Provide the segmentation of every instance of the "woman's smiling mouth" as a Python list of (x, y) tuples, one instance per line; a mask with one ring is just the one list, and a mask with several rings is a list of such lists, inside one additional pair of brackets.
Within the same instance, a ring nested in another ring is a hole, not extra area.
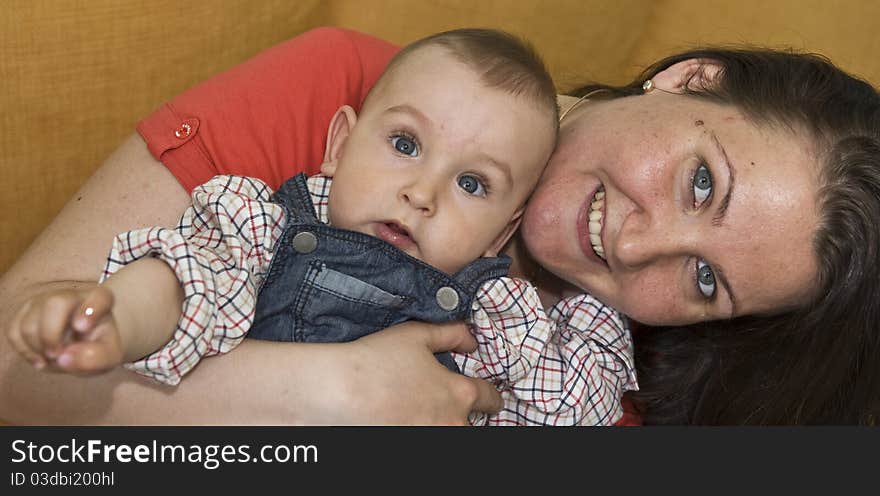
[(582, 207), (577, 219), (578, 227), (577, 225), (578, 236), (582, 251), (589, 256), (594, 255), (604, 261), (606, 260), (605, 251), (602, 241), (602, 229), (604, 225), (605, 211), (605, 194), (604, 187), (600, 185), (594, 193), (586, 201)]
[(605, 253), (601, 237), (602, 227), (604, 220), (604, 194), (605, 196), (604, 188), (600, 187), (592, 199), (589, 209), (588, 224), (591, 246), (596, 254), (605, 261)]

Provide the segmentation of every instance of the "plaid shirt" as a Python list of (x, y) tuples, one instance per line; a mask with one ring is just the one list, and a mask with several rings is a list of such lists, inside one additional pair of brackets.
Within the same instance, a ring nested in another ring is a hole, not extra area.
[[(472, 414), (471, 423), (497, 425), (611, 425), (622, 416), (621, 395), (627, 390), (636, 389), (632, 341), (624, 317), (587, 294), (564, 299), (545, 312), (534, 287), (524, 280), (505, 277), (485, 282), (474, 299), (470, 323), (479, 347), (472, 354), (453, 354), (463, 374), (489, 380), (498, 386), (504, 400), (504, 409), (494, 416)], [(273, 251), (285, 225), (283, 208), (269, 200), (273, 191), (258, 179), (234, 176), (218, 176), (192, 191), (193, 205), (186, 210), (175, 229), (148, 228), (122, 233), (114, 241), (101, 281), (134, 260), (148, 256), (158, 257), (170, 265), (185, 291), (181, 318), (170, 342), (152, 354), (124, 367), (173, 386), (204, 357), (228, 352), (244, 338), (253, 321), (257, 292), (271, 264)], [(307, 181), (318, 218), (326, 224), (330, 179), (316, 175)]]

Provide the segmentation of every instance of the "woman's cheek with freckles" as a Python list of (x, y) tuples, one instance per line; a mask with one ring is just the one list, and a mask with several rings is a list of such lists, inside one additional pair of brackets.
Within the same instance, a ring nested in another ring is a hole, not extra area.
[(531, 200), (524, 214), (521, 228), (525, 237), (540, 236), (558, 224), (560, 220), (560, 213), (552, 201), (546, 201), (548, 198), (542, 195)]
[(691, 311), (680, 297), (681, 288), (676, 287), (668, 277), (636, 277), (619, 279), (615, 285), (614, 294), (594, 295), (605, 303), (641, 323), (651, 325), (666, 325), (675, 323), (686, 319), (687, 313)]

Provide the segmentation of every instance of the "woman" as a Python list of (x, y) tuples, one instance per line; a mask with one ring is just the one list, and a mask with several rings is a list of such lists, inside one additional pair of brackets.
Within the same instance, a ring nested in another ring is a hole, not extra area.
[[(511, 271), (539, 284), (546, 305), (581, 287), (639, 322), (658, 326), (725, 320), (724, 328), (755, 321), (757, 330), (737, 329), (749, 345), (776, 328), (771, 347), (740, 358), (749, 348), (725, 348), (728, 334), (715, 339), (694, 329), (639, 333), (658, 342), (645, 357), (641, 379), (648, 420), (684, 422), (782, 422), (853, 421), (852, 408), (867, 416), (876, 395), (876, 332), (870, 315), (850, 306), (876, 299), (876, 221), (880, 216), (877, 91), (816, 59), (774, 54), (705, 52), (662, 61), (629, 87), (592, 92), (591, 99), (559, 98), (565, 113), (557, 148), (524, 216), (520, 237), (508, 250), (517, 260)], [(173, 224), (188, 201), (187, 190), (213, 173), (246, 173), (275, 184), (305, 164), (317, 164), (301, 135), (327, 126), (320, 118), (342, 103), (358, 104), (395, 49), (377, 40), (343, 30), (314, 30), (188, 92), (140, 124), (141, 136), (133, 136), (115, 153), (3, 279), (0, 296), (5, 321), (22, 297), (50, 287), (80, 288), (96, 280), (110, 235), (142, 225)], [(36, 374), (4, 346), (1, 418), (20, 423), (364, 423), (463, 423), (469, 410), (494, 411), (501, 400), (487, 383), (449, 373), (433, 362), (432, 352), (473, 347), (464, 326), (433, 326), (411, 323), (341, 346), (248, 342), (221, 360), (207, 360), (170, 394), (121, 372), (83, 383), (66, 377)], [(786, 374), (800, 363), (772, 363), (774, 357), (789, 349), (822, 357), (821, 337), (830, 324), (838, 334), (857, 337), (837, 340), (832, 350), (863, 357), (856, 369), (832, 360), (822, 369), (831, 385), (808, 408), (798, 407), (804, 388)], [(791, 395), (775, 416), (761, 415), (782, 390)], [(829, 410), (836, 389), (848, 400), (846, 412)], [(703, 414), (727, 405), (730, 397), (743, 402), (739, 411)], [(591, 234), (587, 218), (596, 214), (601, 228)], [(673, 348), (661, 341), (667, 334), (674, 338)], [(872, 376), (861, 381), (867, 366), (874, 367)]]
[[(713, 61), (691, 75), (685, 90), (697, 100), (731, 106), (762, 135), (745, 155), (733, 145), (740, 138), (702, 118), (693, 124), (709, 132), (721, 155), (698, 153), (693, 195), (710, 211), (711, 222), (677, 212), (657, 188), (665, 185), (657, 169), (632, 167), (654, 143), (663, 152), (675, 142), (673, 126), (688, 126), (686, 111), (681, 105), (653, 115), (643, 105), (629, 122), (640, 130), (627, 133), (623, 98), (619, 111), (609, 104), (581, 120), (582, 139), (562, 139), (546, 175), (556, 161), (564, 161), (565, 142), (602, 151), (584, 155), (621, 164), (619, 172), (644, 178), (629, 181), (622, 191), (634, 205), (611, 238), (610, 277), (582, 263), (554, 268), (541, 254), (554, 252), (541, 246), (530, 249), (542, 265), (585, 288), (638, 321), (655, 325), (713, 321), (672, 330), (643, 329), (635, 335), (641, 392), (634, 396), (642, 403), (645, 423), (752, 424), (877, 423), (880, 412), (880, 332), (876, 325), (880, 303), (878, 261), (880, 206), (880, 99), (874, 87), (843, 74), (822, 58), (784, 53), (704, 50), (678, 55), (657, 63), (627, 88), (594, 85), (578, 90), (581, 94), (604, 90), (607, 96), (621, 97), (643, 93), (642, 80), (662, 84), (657, 72), (689, 60)], [(669, 294), (671, 281), (676, 281), (675, 257), (696, 256), (695, 287), (708, 301), (701, 310)], [(549, 210), (533, 198), (529, 213), (547, 214)], [(762, 143), (775, 143), (777, 156), (761, 154)], [(524, 221), (523, 238), (549, 242), (547, 236), (529, 236), (529, 224)], [(779, 215), (744, 211), (742, 207), (767, 210)], [(712, 171), (713, 161), (722, 163), (720, 172)], [(775, 192), (751, 183), (753, 177)], [(752, 177), (764, 165), (770, 170)], [(606, 125), (589, 126), (590, 119)]]

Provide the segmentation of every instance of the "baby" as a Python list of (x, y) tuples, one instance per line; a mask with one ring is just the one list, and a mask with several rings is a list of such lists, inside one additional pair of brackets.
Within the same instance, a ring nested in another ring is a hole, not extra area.
[(173, 386), (205, 356), (228, 352), (246, 336), (279, 341), (345, 342), (406, 320), (437, 322), (468, 320), (479, 344), (474, 353), (437, 356), (448, 368), (495, 382), (505, 400), (505, 409), (495, 417), (472, 417), (472, 422), (505, 425), (536, 424), (609, 424), (620, 414), (620, 394), (635, 387), (630, 336), (622, 316), (586, 295), (566, 299), (546, 313), (535, 289), (527, 281), (505, 277), (511, 259), (499, 254), (519, 224), (524, 205), (555, 145), (559, 119), (554, 86), (538, 56), (515, 37), (493, 30), (456, 30), (425, 38), (402, 49), (367, 96), (359, 116), (351, 106), (340, 107), (330, 121), (324, 159), (319, 176), (295, 175), (274, 192), (257, 179), (221, 175), (193, 190), (193, 203), (175, 229), (151, 228), (124, 233), (115, 239), (100, 286), (78, 297), (87, 315), (100, 318), (95, 326), (83, 324), (78, 314), (56, 316), (51, 305), (34, 305), (43, 316), (38, 340), (22, 339), (20, 325), (9, 329), (13, 343), (30, 342), (29, 350), (67, 373), (92, 373), (121, 365)]

